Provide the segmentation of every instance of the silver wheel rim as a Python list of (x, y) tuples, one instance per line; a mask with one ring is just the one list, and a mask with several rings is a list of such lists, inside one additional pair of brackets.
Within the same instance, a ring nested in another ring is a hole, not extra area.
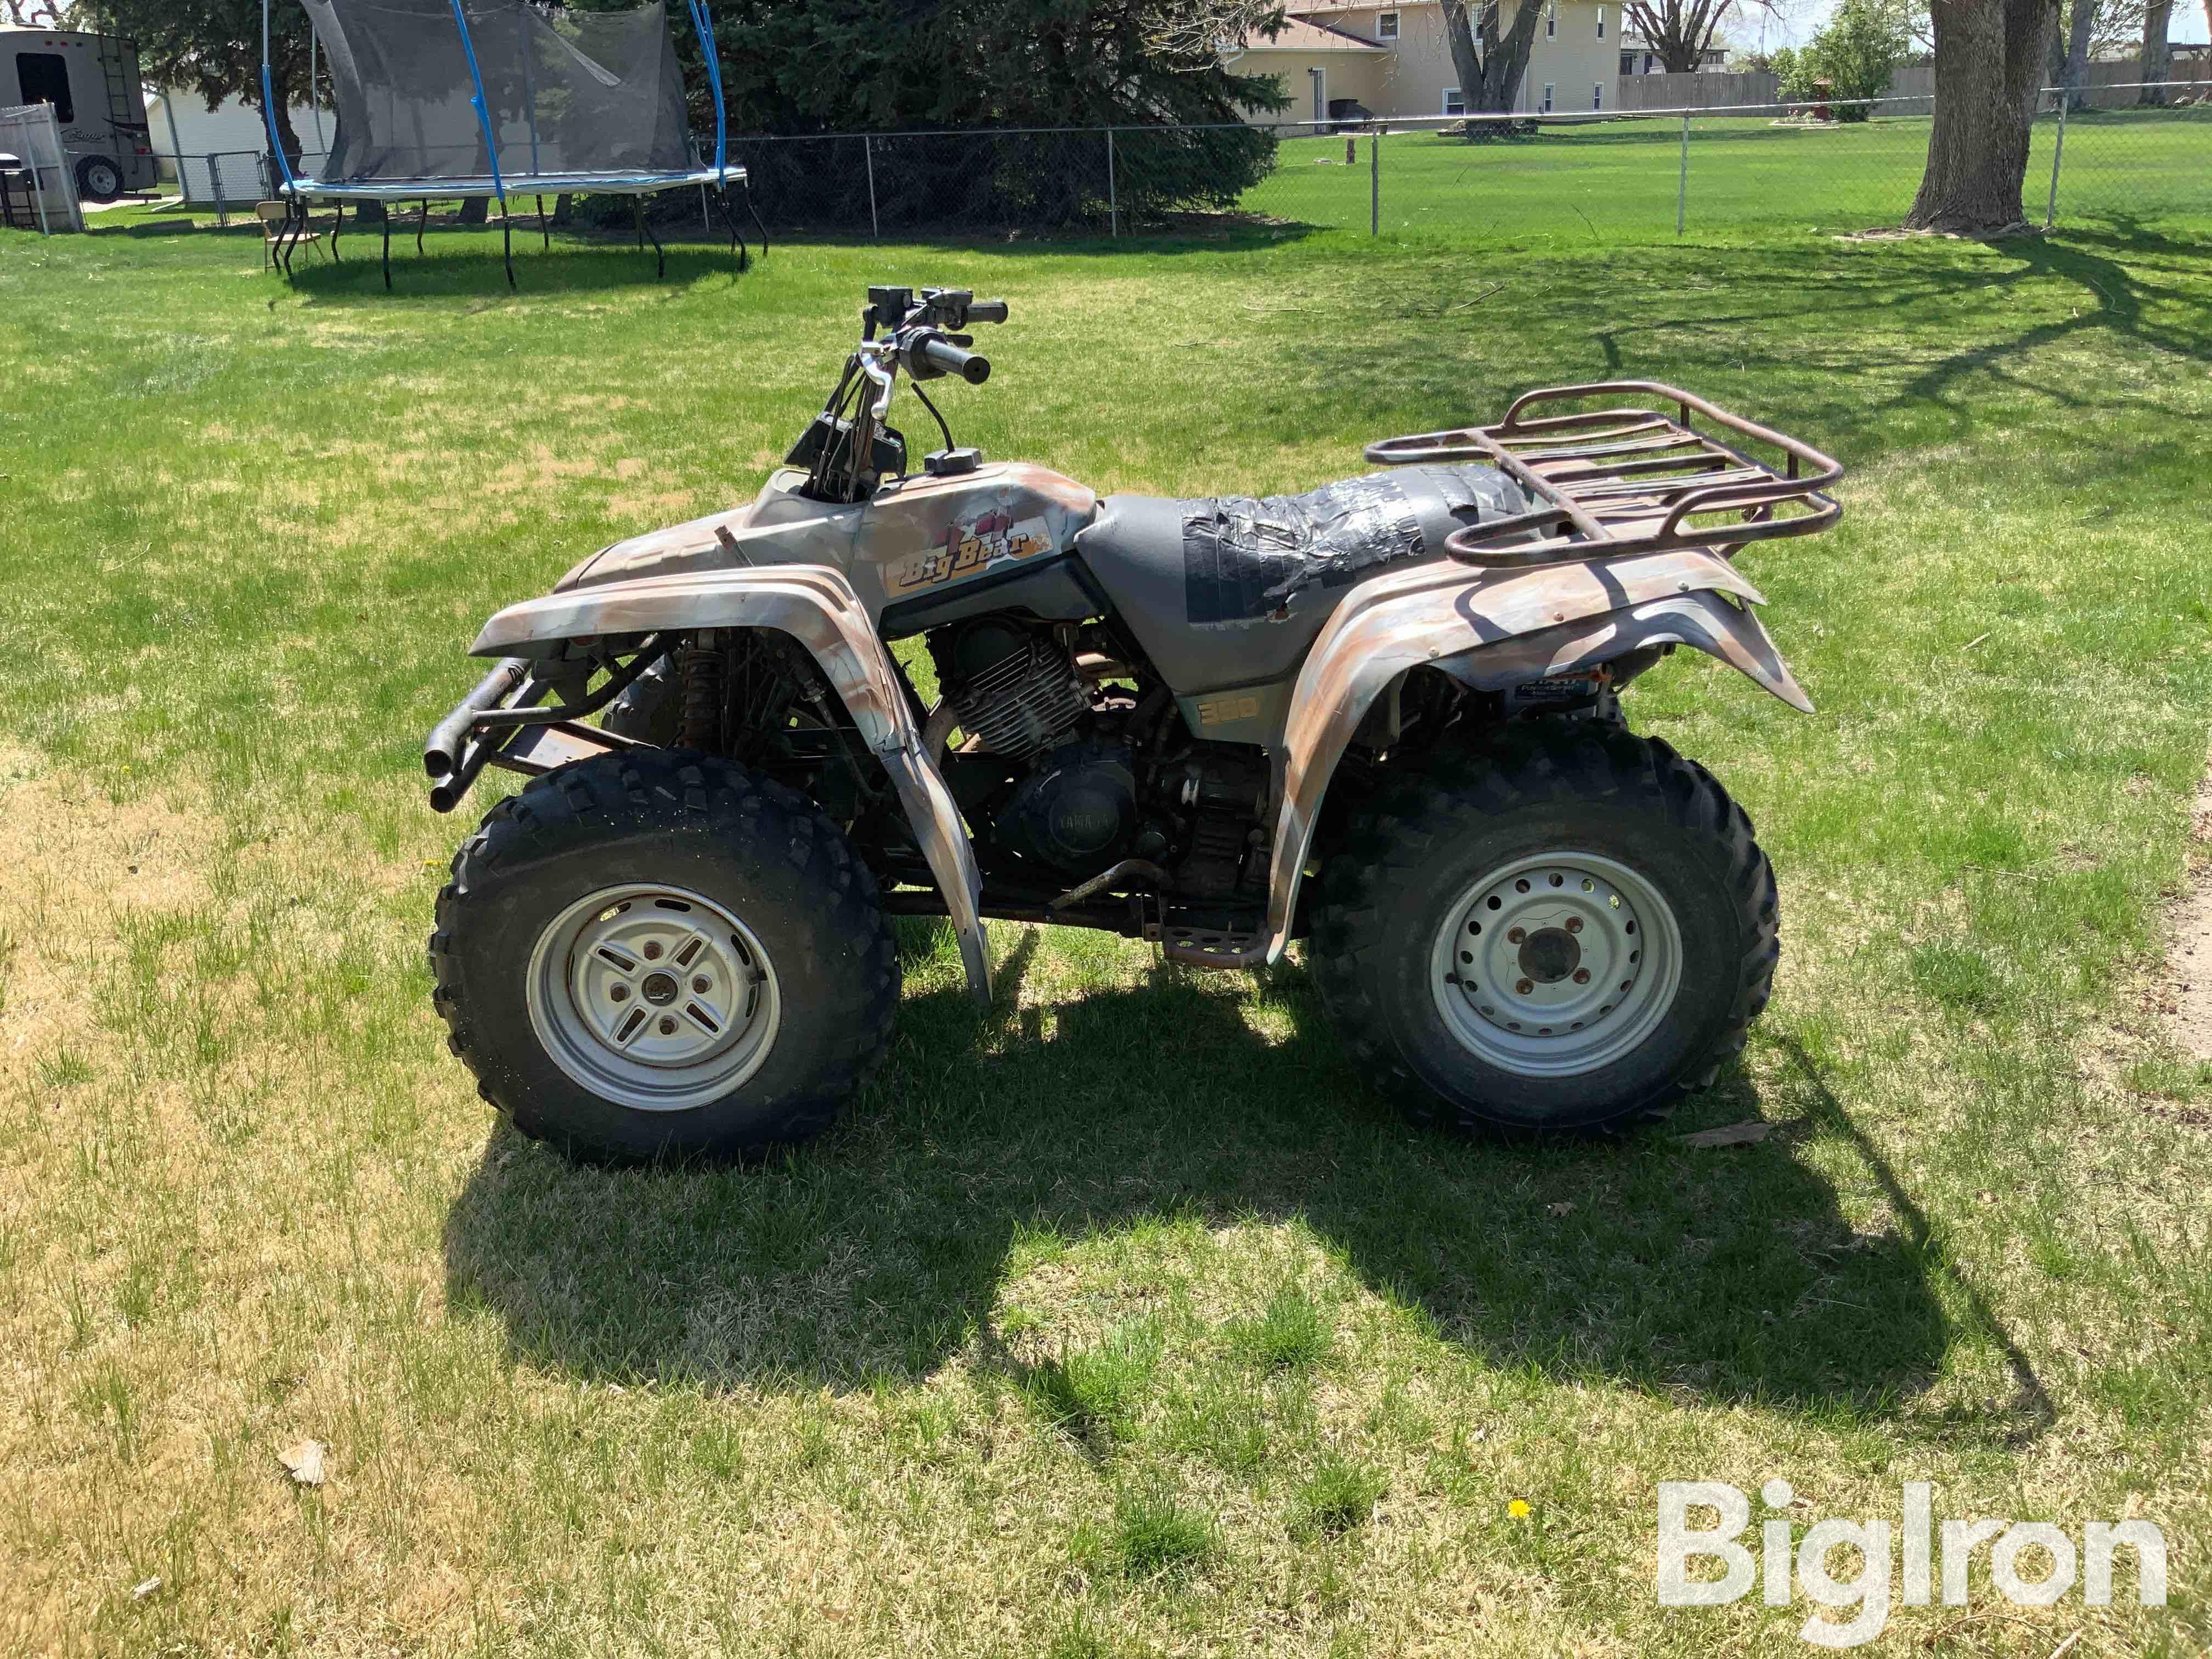
[(1671, 908), (1650, 882), (1625, 865), (1595, 854), (1559, 850), (1521, 858), (1482, 875), (1449, 905), (1431, 944), (1431, 979), (1436, 1003), (1448, 1029), (1468, 1052), (1491, 1066), (1526, 1077), (1571, 1077), (1594, 1072), (1621, 1058), (1646, 1040), (1671, 1009), (1680, 987), (1682, 953), (1679, 925)]
[(532, 1027), (544, 1048), (568, 1076), (601, 1097), (641, 1111), (676, 1111), (698, 1107), (725, 1096), (758, 1071), (772, 1047), (780, 1017), (780, 996), (774, 970), (756, 934), (726, 908), (695, 891), (661, 884), (634, 884), (600, 890), (570, 904), (540, 935), (527, 968), (527, 1004)]

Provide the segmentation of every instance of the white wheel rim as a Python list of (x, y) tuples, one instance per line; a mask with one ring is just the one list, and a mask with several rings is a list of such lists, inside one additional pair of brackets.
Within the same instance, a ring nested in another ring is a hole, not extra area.
[(1431, 978), (1436, 1005), (1451, 1034), (1471, 1054), (1498, 1068), (1528, 1077), (1571, 1077), (1598, 1070), (1637, 1048), (1663, 1020), (1680, 988), (1682, 952), (1679, 927), (1671, 908), (1646, 878), (1621, 863), (1595, 854), (1559, 850), (1516, 859), (1480, 877), (1449, 906), (1431, 943)]
[(635, 1110), (685, 1110), (721, 1097), (748, 1079), (768, 1057), (781, 1016), (775, 975), (757, 936), (727, 908), (689, 889), (634, 883), (601, 890), (572, 902), (540, 935), (527, 968), (527, 1003), (533, 1030), (545, 1049), (567, 1074), (598, 1096)]

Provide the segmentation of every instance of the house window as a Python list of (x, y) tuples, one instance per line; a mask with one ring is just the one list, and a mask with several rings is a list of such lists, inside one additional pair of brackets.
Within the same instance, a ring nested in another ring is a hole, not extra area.
[(1596, 9), (1596, 38), (1601, 41), (1606, 37), (1606, 19), (1605, 8), (1601, 5)]
[(1377, 40), (1392, 40), (1400, 38), (1400, 13), (1394, 11), (1378, 13), (1376, 27)]
[(1542, 112), (1552, 112), (1554, 107), (1555, 83), (1544, 83), (1541, 106)]
[(21, 102), (26, 105), (52, 104), (55, 108), (57, 120), (64, 126), (73, 124), (74, 115), (67, 63), (60, 54), (22, 52), (17, 55), (18, 80)]
[(1547, 40), (1556, 37), (1557, 14), (1556, 0), (1553, 3), (1548, 7), (1546, 16), (1545, 28)]
[(1603, 106), (1602, 103), (1603, 82), (1594, 83), (1592, 106), (1594, 110), (1601, 110)]
[(1636, 55), (1632, 52), (1624, 52), (1620, 55), (1620, 75), (1631, 76), (1638, 73)]
[(1461, 88), (1454, 87), (1443, 89), (1442, 108), (1445, 116), (1463, 116), (1466, 112), (1465, 101)]

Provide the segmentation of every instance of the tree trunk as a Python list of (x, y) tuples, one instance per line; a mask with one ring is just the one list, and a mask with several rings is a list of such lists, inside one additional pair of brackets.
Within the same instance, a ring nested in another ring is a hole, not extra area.
[(2022, 193), (2030, 134), (2056, 0), (1930, 0), (1935, 38), (1934, 113), (1924, 178), (1905, 222), (1908, 228), (1972, 234), (2005, 231), (2025, 222)]
[(1484, 67), (1474, 40), (1474, 23), (1468, 14), (1467, 0), (1443, 0), (1442, 10), (1448, 43), (1462, 93), (1464, 109), (1471, 112), (1476, 109), (1484, 76)]
[(2073, 9), (2061, 82), (2069, 111), (2082, 109), (2087, 102), (2080, 94), (2099, 4), (2099, 0), (2073, 0)]
[[(2171, 72), (2171, 55), (2168, 40), (2171, 15), (2171, 0), (2149, 0), (2145, 8), (2143, 44), (2141, 56), (2139, 80), (2148, 83), (2166, 81)], [(2165, 88), (2148, 84), (2141, 89), (2138, 104), (2146, 106), (2163, 105), (2168, 98)]]
[(1520, 0), (1510, 27), (1502, 40), (1492, 46), (1485, 66), (1484, 100), (1481, 107), (1486, 112), (1509, 112), (1514, 108), (1531, 50), (1541, 6), (1539, 0)]
[(457, 222), (463, 225), (482, 225), (488, 222), (489, 198), (476, 196), (463, 198)]
[(1443, 0), (1445, 30), (1466, 110), (1470, 113), (1508, 113), (1514, 109), (1544, 0), (1521, 0), (1509, 29), (1501, 40), (1489, 28), (1496, 15), (1496, 4), (1485, 7), (1482, 21), (1486, 38), (1479, 48), (1476, 39), (1477, 21), (1470, 13), (1468, 0)]
[[(285, 161), (293, 173), (298, 173), (304, 148), (292, 125), (287, 79), (281, 65), (271, 65), (270, 72), (275, 94), (273, 100), (273, 124)], [(282, 182), (283, 173), (272, 167), (271, 188)]]

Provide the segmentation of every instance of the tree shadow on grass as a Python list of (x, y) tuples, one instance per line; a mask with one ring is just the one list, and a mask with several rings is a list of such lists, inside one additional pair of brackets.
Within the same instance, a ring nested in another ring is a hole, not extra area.
[[(1048, 1036), (1040, 1007), (1012, 1006), (1035, 938), (1026, 934), (1001, 970), (999, 1006), (980, 1016), (954, 991), (909, 1000), (890, 1066), (837, 1133), (769, 1166), (738, 1170), (611, 1171), (576, 1167), (501, 1127), (451, 1212), (446, 1241), (450, 1302), (493, 1310), (521, 1361), (592, 1378), (657, 1378), (715, 1388), (850, 1386), (927, 1375), (964, 1346), (1000, 1364), (994, 1325), (1009, 1254), (1024, 1233), (1100, 1237), (1160, 1218), (1304, 1222), (1365, 1285), (1426, 1316), (1443, 1340), (1493, 1364), (1807, 1411), (1885, 1412), (1927, 1385), (1954, 1334), (1933, 1281), (1944, 1268), (1903, 1188), (1882, 1171), (1905, 1231), (1854, 1237), (1827, 1184), (1791, 1147), (1796, 1136), (1850, 1127), (1810, 1061), (1795, 1054), (1788, 1084), (1763, 1102), (1734, 1066), (1695, 1109), (1701, 1122), (1769, 1114), (1795, 1125), (1748, 1150), (1692, 1151), (1667, 1132), (1593, 1140), (1468, 1142), (1408, 1127), (1370, 1090), (1330, 1033), (1300, 970), (1276, 970), (1265, 994), (1292, 1026), (1280, 1042), (1254, 1032), (1232, 988), (1179, 969), (1057, 1005)], [(2011, 1413), (2031, 1435), (2042, 1425), (2031, 1404)]]
[[(291, 289), (317, 306), (404, 305), (412, 301), (469, 299), (501, 305), (539, 297), (629, 289), (682, 291), (704, 277), (742, 283), (747, 277), (722, 243), (667, 242), (665, 277), (657, 275), (656, 256), (649, 246), (641, 253), (627, 240), (578, 241), (557, 233), (550, 250), (543, 247), (536, 230), (514, 232), (515, 289), (508, 288), (496, 222), (490, 233), (434, 234), (422, 254), (416, 252), (413, 225), (395, 217), (392, 226), (390, 289), (385, 288), (381, 233), (376, 227), (347, 228), (336, 261), (301, 249), (293, 252)], [(762, 256), (756, 243), (750, 252), (756, 265)]]
[[(887, 247), (951, 258), (986, 257), (991, 259), (1048, 258), (1081, 258), (1205, 255), (1272, 250), (1328, 231), (1334, 227), (1243, 211), (1179, 214), (1168, 220), (1127, 224), (1115, 235), (1101, 228), (1038, 230), (904, 226), (886, 228), (883, 240)], [(849, 252), (872, 240), (865, 228), (820, 227), (778, 232), (775, 246), (823, 248)]]
[[(1809, 258), (1802, 246), (1729, 251), (1725, 283), (1696, 283), (1682, 294), (1651, 294), (1649, 266), (1680, 270), (1676, 258), (1628, 247), (1594, 253), (1584, 262), (1589, 296), (1558, 307), (1553, 320), (1571, 324), (1577, 305), (1589, 314), (1588, 332), (1516, 337), (1509, 354), (1485, 331), (1358, 329), (1314, 331), (1299, 343), (1300, 362), (1338, 410), (1370, 411), (1376, 432), (1434, 427), (1434, 410), (1498, 411), (1527, 386), (1627, 374), (1706, 388), (1743, 385), (1746, 360), (1786, 348), (1794, 373), (1759, 375), (1752, 413), (1770, 424), (1802, 434), (1856, 468), (1893, 452), (1954, 442), (1973, 433), (1992, 386), (2037, 398), (2069, 417), (2110, 407), (2110, 387), (2081, 380), (2078, 364), (2050, 348), (2115, 333), (2140, 346), (2192, 362), (2212, 362), (2212, 322), (2197, 285), (2168, 278), (2197, 275), (2185, 258), (2202, 246), (2143, 233), (2068, 233), (1991, 241), (1984, 257), (1964, 262), (1936, 244), (1873, 244)], [(2170, 413), (2180, 431), (2194, 416), (2151, 389), (2130, 392), (2130, 408)], [(1637, 300), (1627, 305), (1605, 294), (1608, 272)], [(1505, 281), (1541, 283), (1547, 264)], [(1698, 299), (1710, 287), (1717, 302), (1706, 309)]]
[[(460, 230), (434, 223), (419, 255), (412, 217), (397, 212), (391, 225), (391, 289), (385, 288), (382, 229), (376, 225), (347, 226), (335, 260), (304, 246), (293, 252), (292, 287), (316, 304), (387, 304), (416, 299), (471, 298), (495, 301), (625, 289), (683, 289), (702, 278), (719, 276), (742, 283), (781, 252), (825, 248), (849, 252), (868, 240), (865, 230), (777, 231), (765, 253), (750, 223), (743, 226), (750, 266), (741, 273), (723, 235), (677, 234), (660, 226), (667, 275), (660, 276), (653, 249), (640, 251), (623, 234), (556, 230), (548, 249), (534, 228), (514, 232), (514, 289), (507, 288), (497, 223)], [(914, 249), (950, 258), (1219, 254), (1276, 248), (1313, 234), (1319, 227), (1238, 214), (1187, 216), (1176, 225), (1130, 227), (1119, 239), (1097, 232), (1024, 234), (1013, 240), (1002, 231), (899, 228), (888, 240), (904, 258)]]

